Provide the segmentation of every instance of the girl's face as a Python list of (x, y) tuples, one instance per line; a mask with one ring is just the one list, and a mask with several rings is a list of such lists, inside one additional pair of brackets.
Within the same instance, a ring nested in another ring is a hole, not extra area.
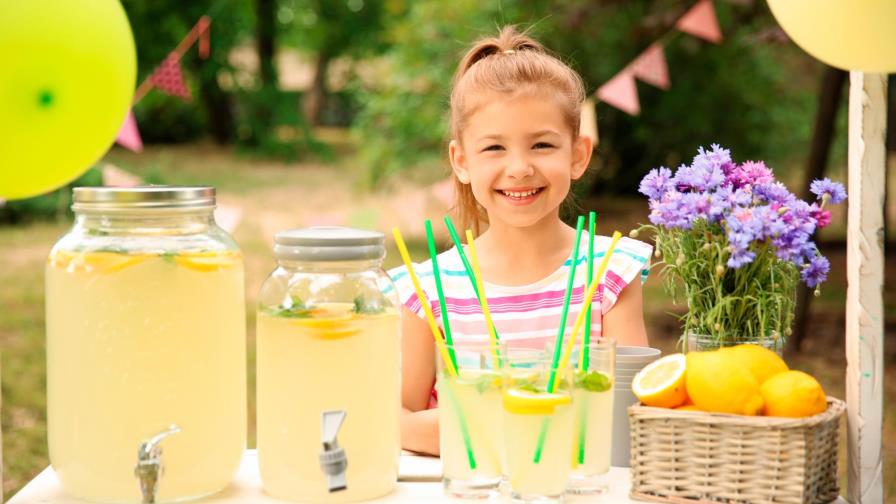
[(560, 206), (569, 192), (571, 181), (580, 177), (586, 169), (591, 156), (592, 144), (588, 137), (574, 138), (555, 99), (541, 94), (525, 93), (513, 96), (489, 92), (481, 101), (482, 105), (468, 117), (460, 139), (452, 140), (449, 147), (450, 160), (456, 176), (465, 184), (470, 184), (475, 198), (487, 211), (491, 226), (500, 223), (515, 227), (530, 227), (548, 218), (557, 218)]

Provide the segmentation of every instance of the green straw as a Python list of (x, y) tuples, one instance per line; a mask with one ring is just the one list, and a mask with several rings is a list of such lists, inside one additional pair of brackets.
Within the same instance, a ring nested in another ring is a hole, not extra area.
[(480, 294), (477, 286), (471, 265), (463, 249), (462, 243), (450, 217), (446, 215), (444, 221), (449, 232), (451, 238), (459, 254), (464, 267), (475, 293), (477, 298), (481, 302)]
[[(477, 285), (477, 276), (472, 266), (465, 253), (459, 236), (450, 217), (446, 215), (444, 221), (451, 237), (460, 257), (469, 280), (474, 290), (476, 296), (484, 313), (485, 311), (482, 295)], [(500, 343), (500, 337), (496, 328), (493, 323), (489, 324), (487, 323), (489, 331), (493, 331), (496, 341)], [(501, 360), (499, 353), (495, 351), (495, 357), (499, 364)], [(485, 304), (488, 303), (486, 298)]]
[(443, 291), (437, 257), (437, 253), (435, 243), (431, 222), (428, 218), (425, 222), (425, 226), (427, 242), (431, 258), (436, 289), (438, 295), (445, 338), (451, 359), (457, 370), (456, 358), (447, 310), (445, 298)]
[[(579, 369), (586, 373), (590, 365), (589, 350), (591, 331), (591, 326), (592, 304), (589, 304), (586, 310), (582, 352)], [(593, 265), (594, 243), (596, 228), (596, 212), (592, 211), (589, 214), (589, 228), (586, 287), (593, 280)], [(580, 409), (580, 426), (578, 436), (578, 464), (584, 464), (587, 420), (587, 410), (584, 403)], [(583, 398), (588, 401), (588, 396), (586, 393)]]
[[(561, 314), (558, 331), (547, 388), (547, 393), (553, 393), (555, 387), (556, 375), (558, 364), (562, 350), (562, 346), (566, 323), (578, 259), (578, 253), (581, 235), (584, 225), (584, 216), (579, 216), (577, 220), (576, 233), (573, 249), (571, 253), (571, 263), (563, 307)], [(549, 423), (547, 416), (543, 421), (541, 427), (533, 461), (536, 464), (540, 462)]]
[[(472, 447), (472, 444), (468, 426), (460, 403), (451, 389), (451, 385), (446, 383), (445, 392), (455, 409), (457, 416), (459, 425), (464, 443), (470, 470), (475, 470), (477, 466)], [(453, 348), (450, 349), (453, 353)]]
[(581, 235), (584, 225), (584, 216), (579, 216), (577, 220), (576, 233), (573, 249), (571, 255), (571, 263), (563, 307), (562, 309), (552, 362), (550, 375), (547, 386), (547, 393), (553, 393), (555, 387), (556, 373), (558, 364), (562, 351), (562, 345), (566, 327), (566, 322), (569, 309), (570, 299), (572, 294), (576, 268), (578, 260), (578, 253)]
[(585, 443), (586, 435), (587, 413), (587, 403), (589, 400), (588, 394), (584, 394), (582, 398), (582, 403), (580, 406), (580, 416), (578, 437), (577, 464), (584, 464), (585, 458)]
[[(589, 214), (589, 233), (588, 246), (586, 290), (593, 278), (593, 265), (594, 243), (596, 228), (596, 212), (592, 211)], [(591, 331), (592, 305), (589, 304), (586, 313), (582, 352), (583, 352), (580, 370), (588, 370), (590, 362), (588, 346), (590, 342)]]

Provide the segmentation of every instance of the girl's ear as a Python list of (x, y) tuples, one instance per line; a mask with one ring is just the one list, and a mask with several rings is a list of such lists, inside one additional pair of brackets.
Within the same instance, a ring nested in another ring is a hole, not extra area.
[(584, 135), (580, 135), (575, 140), (572, 147), (572, 156), (571, 179), (578, 180), (585, 172), (589, 164), (593, 150), (593, 144), (591, 138)]
[(470, 179), (467, 164), (467, 159), (460, 144), (457, 140), (451, 140), (449, 144), (449, 159), (454, 173), (460, 182), (464, 184), (470, 184)]

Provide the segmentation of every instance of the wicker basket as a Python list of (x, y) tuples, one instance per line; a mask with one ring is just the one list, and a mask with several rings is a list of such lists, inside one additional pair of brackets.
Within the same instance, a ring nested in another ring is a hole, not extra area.
[(692, 411), (682, 411), (634, 405), (629, 408), (631, 431), (631, 497), (638, 499), (660, 502), (682, 503), (828, 503), (838, 498), (838, 473), (837, 468), (839, 419), (846, 407), (842, 401), (828, 397), (828, 410), (815, 416), (797, 419), (766, 417), (753, 417)]

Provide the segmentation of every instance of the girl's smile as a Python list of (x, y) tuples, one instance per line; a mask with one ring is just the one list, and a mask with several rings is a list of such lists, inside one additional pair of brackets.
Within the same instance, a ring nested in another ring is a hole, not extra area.
[(527, 205), (535, 201), (543, 191), (544, 187), (512, 187), (514, 188), (501, 189), (497, 189), (494, 191), (506, 198), (511, 205)]

